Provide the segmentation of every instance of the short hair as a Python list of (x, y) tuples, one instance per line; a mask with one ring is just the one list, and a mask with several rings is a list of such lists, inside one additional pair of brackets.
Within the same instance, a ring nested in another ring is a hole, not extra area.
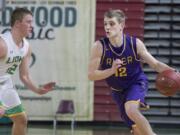
[(11, 27), (14, 26), (15, 22), (18, 20), (20, 20), (21, 21), (25, 15), (29, 15), (27, 14), (33, 15), (32, 12), (25, 8), (17, 8), (12, 12), (11, 17)]
[(115, 17), (119, 23), (124, 22), (125, 22), (125, 17), (126, 19), (125, 14), (122, 10), (118, 9), (112, 10), (114, 9), (109, 9), (108, 11), (104, 13), (104, 17), (111, 18)]

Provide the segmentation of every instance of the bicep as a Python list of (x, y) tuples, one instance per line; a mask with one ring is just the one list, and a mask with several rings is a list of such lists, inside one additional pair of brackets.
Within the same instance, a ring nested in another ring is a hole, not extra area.
[(157, 65), (158, 60), (157, 62), (157, 58), (156, 60), (148, 51), (145, 46), (143, 42), (138, 39), (137, 39), (136, 43), (137, 41), (137, 52), (141, 59), (148, 64), (153, 67), (156, 63)]
[(7, 48), (3, 39), (1, 37), (0, 39), (0, 58), (2, 58), (6, 55), (7, 51)]

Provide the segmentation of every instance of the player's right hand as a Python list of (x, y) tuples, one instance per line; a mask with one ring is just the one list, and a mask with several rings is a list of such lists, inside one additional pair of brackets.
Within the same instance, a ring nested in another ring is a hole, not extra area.
[(52, 91), (56, 84), (55, 82), (50, 82), (43, 85), (43, 86), (39, 88), (38, 93), (38, 94), (42, 95), (47, 93), (51, 91)]
[(114, 72), (115, 73), (118, 68), (122, 66), (121, 65), (124, 63), (119, 59), (115, 59), (114, 61), (113, 59), (112, 69)]

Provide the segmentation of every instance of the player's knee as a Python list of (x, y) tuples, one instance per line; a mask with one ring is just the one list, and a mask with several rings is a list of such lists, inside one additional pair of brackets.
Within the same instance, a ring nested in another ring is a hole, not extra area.
[(25, 117), (20, 117), (22, 118), (18, 119), (17, 123), (25, 126), (27, 125), (27, 118)]
[(134, 121), (135, 121), (135, 120), (138, 116), (139, 112), (138, 105), (131, 103), (126, 103), (125, 106), (126, 113), (128, 116), (128, 117)]
[(130, 119), (134, 119), (135, 116), (136, 118), (135, 110), (134, 109), (130, 107), (131, 108), (126, 109), (126, 113)]
[(23, 126), (27, 126), (28, 121), (26, 115), (21, 115), (17, 116), (13, 118), (12, 119), (14, 124), (23, 125)]
[(27, 118), (28, 117), (25, 117), (21, 119), (20, 122), (22, 124), (26, 126), (27, 126), (28, 121)]

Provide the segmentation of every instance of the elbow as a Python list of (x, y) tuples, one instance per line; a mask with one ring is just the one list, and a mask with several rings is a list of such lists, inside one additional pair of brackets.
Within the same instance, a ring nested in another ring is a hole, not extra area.
[(20, 78), (20, 79), (23, 83), (25, 79), (25, 77), (21, 75)]
[(28, 77), (24, 75), (20, 75), (20, 79), (23, 83), (26, 82), (27, 78)]
[(88, 74), (88, 78), (90, 81), (94, 81), (95, 80), (92, 72), (89, 72)]

